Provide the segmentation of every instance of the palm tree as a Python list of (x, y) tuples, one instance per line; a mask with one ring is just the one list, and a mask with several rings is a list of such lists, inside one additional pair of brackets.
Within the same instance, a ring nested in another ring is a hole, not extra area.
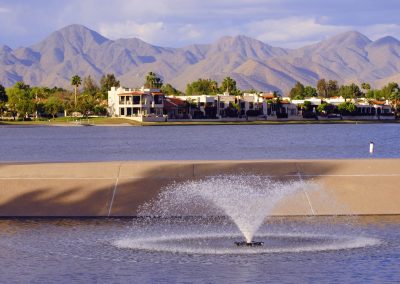
[(73, 85), (75, 89), (74, 91), (75, 91), (74, 93), (75, 95), (74, 100), (75, 108), (76, 110), (77, 104), (77, 90), (79, 86), (80, 86), (82, 82), (80, 77), (78, 75), (74, 75), (71, 79), (71, 85)]
[(157, 76), (157, 74), (153, 72), (149, 72), (146, 77), (145, 87), (148, 88), (162, 88), (160, 87), (164, 84), (163, 83), (161, 78)]

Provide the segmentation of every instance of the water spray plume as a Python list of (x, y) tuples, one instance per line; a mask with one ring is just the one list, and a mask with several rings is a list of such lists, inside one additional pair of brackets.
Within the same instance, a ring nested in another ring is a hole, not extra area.
[(218, 176), (210, 177), (195, 181), (190, 181), (169, 186), (163, 190), (155, 201), (142, 207), (141, 214), (146, 215), (154, 215), (166, 217), (187, 215), (191, 216), (198, 215), (205, 216), (220, 215), (229, 217), (236, 225), (243, 235), (246, 243), (251, 243), (256, 232), (262, 224), (279, 202), (289, 195), (302, 190), (308, 190), (316, 187), (308, 182), (297, 181), (281, 182), (275, 181), (268, 177), (252, 175), (230, 175), (228, 176)]

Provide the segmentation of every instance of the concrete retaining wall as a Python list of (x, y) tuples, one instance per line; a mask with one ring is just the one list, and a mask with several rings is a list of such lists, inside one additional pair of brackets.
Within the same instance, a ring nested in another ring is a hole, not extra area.
[(281, 181), (302, 179), (318, 185), (321, 189), (299, 192), (283, 200), (274, 210), (273, 215), (314, 215), (359, 214), (400, 214), (400, 159), (369, 159), (367, 160), (311, 160), (247, 161), (150, 161), (128, 162), (64, 163), (0, 163), (0, 216), (135, 216), (140, 205), (156, 197), (162, 188), (171, 183), (198, 179), (213, 175), (242, 174), (266, 175)]

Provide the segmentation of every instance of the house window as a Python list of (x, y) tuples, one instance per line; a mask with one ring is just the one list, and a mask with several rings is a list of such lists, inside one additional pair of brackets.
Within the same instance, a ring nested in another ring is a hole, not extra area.
[(133, 104), (140, 104), (140, 96), (133, 96)]
[(120, 108), (120, 115), (123, 116), (125, 115), (125, 109), (124, 108)]
[(162, 96), (160, 95), (155, 95), (154, 98), (154, 103), (157, 104), (162, 104)]

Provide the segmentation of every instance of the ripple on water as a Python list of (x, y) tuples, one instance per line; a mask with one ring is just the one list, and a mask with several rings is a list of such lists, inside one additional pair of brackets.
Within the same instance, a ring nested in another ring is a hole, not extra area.
[(193, 235), (173, 235), (158, 237), (141, 237), (125, 238), (114, 241), (114, 245), (119, 248), (160, 252), (195, 254), (256, 254), (279, 253), (292, 253), (307, 252), (330, 251), (361, 248), (378, 245), (382, 242), (379, 239), (354, 236), (316, 235), (312, 234), (261, 234), (256, 236), (257, 241), (263, 241), (265, 245), (258, 247), (238, 247), (233, 243), (241, 238), (241, 235), (223, 234), (215, 234)]

